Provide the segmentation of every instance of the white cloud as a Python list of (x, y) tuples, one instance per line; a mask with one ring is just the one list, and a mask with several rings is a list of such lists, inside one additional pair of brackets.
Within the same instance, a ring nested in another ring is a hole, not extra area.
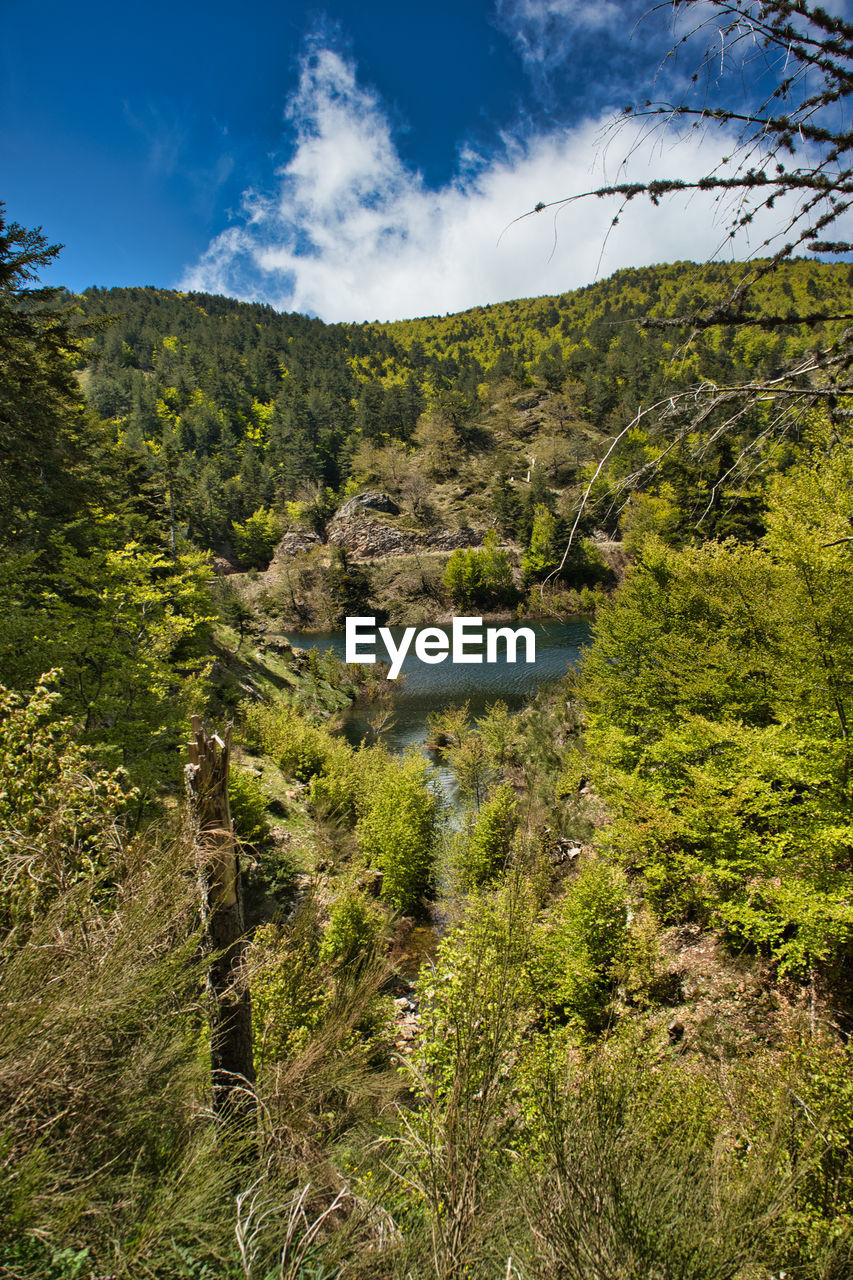
[(513, 40), (524, 62), (543, 68), (555, 67), (567, 59), (577, 38), (587, 33), (619, 29), (624, 34), (626, 26), (630, 27), (642, 11), (639, 7), (641, 0), (562, 0), (496, 0), (495, 10), (498, 23)]
[[(559, 292), (583, 285), (620, 267), (711, 256), (725, 239), (725, 221), (708, 193), (664, 200), (656, 210), (640, 199), (633, 201), (604, 244), (618, 201), (590, 199), (507, 225), (540, 201), (546, 203), (609, 181), (664, 176), (695, 180), (713, 168), (728, 140), (718, 135), (702, 139), (699, 133), (634, 150), (627, 171), (619, 167), (632, 137), (620, 134), (601, 157), (600, 121), (520, 142), (507, 138), (502, 154), (488, 159), (464, 153), (456, 180), (439, 190), (429, 190), (420, 175), (405, 166), (395, 146), (388, 118), (376, 96), (358, 84), (353, 65), (334, 51), (319, 48), (307, 57), (288, 114), (296, 134), (291, 160), (277, 172), (274, 195), (246, 192), (239, 222), (215, 238), (198, 263), (186, 272), (180, 287), (267, 301), (279, 308), (316, 314), (326, 320), (390, 319), (451, 312), (504, 299)], [(759, 249), (763, 235), (759, 220), (734, 246), (740, 256)]]

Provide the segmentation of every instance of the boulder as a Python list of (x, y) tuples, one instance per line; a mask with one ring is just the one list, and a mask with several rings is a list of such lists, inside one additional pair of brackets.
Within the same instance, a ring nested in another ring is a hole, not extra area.
[(329, 528), (328, 544), (344, 549), (353, 561), (360, 561), (406, 555), (418, 551), (447, 553), (457, 549), (481, 545), (482, 535), (471, 529), (424, 533), (407, 531), (364, 515), (360, 518), (336, 518)]
[(301, 552), (307, 551), (321, 544), (321, 539), (317, 533), (312, 531), (287, 532), (277, 545), (273, 558), (273, 563), (279, 562)]
[(368, 490), (351, 498), (340, 507), (336, 514), (335, 519), (346, 519), (359, 516), (366, 511), (373, 511), (393, 515), (399, 514), (400, 508), (389, 495), (379, 491)]

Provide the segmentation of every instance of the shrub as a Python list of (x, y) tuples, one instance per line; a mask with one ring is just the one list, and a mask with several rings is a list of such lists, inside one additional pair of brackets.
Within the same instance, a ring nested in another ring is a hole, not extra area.
[(585, 865), (565, 895), (556, 905), (541, 933), (541, 981), (552, 1009), (587, 1031), (599, 1030), (607, 1000), (612, 993), (616, 965), (624, 956), (629, 939), (627, 882), (623, 872), (598, 859)]
[(256, 846), (269, 839), (270, 827), (267, 806), (267, 798), (256, 776), (244, 769), (232, 768), (229, 780), (229, 805), (236, 836), (241, 843), (251, 846)]
[(336, 750), (331, 750), (326, 759), (323, 772), (312, 779), (308, 797), (317, 816), (348, 829), (353, 828), (359, 817), (365, 813), (373, 789), (378, 786), (380, 777), (392, 762), (386, 750), (381, 744), (375, 744), (369, 748), (353, 751), (342, 739), (333, 739)]
[(0, 688), (0, 929), (28, 928), (57, 896), (78, 884), (92, 887), (106, 875), (119, 877), (123, 854), (116, 818), (135, 796), (121, 771), (111, 773), (94, 767), (86, 752), (73, 744), (71, 720), (49, 720), (59, 696), (55, 689), (59, 673), (47, 674), (28, 698)]
[(416, 908), (422, 896), (431, 892), (437, 829), (438, 799), (429, 784), (428, 765), (420, 755), (411, 754), (388, 768), (381, 776), (380, 782), (369, 796), (365, 813), (358, 823), (357, 830), (361, 850), (371, 864), (383, 873), (382, 897), (401, 912)]
[(512, 602), (518, 597), (513, 580), (512, 568), (507, 553), (499, 548), (496, 532), (492, 529), (486, 533), (482, 549), (458, 549), (451, 554), (445, 570), (444, 585), (453, 600), (463, 606), (508, 603)]
[(379, 940), (381, 927), (381, 916), (377, 907), (354, 888), (348, 888), (333, 904), (330, 915), (330, 922), (324, 934), (320, 948), (320, 958), (323, 963), (345, 966), (352, 966), (373, 954)]
[(293, 927), (285, 928), (275, 924), (268, 924), (256, 930), (249, 953), (250, 982), (252, 1001), (253, 1039), (257, 1066), (288, 1057), (302, 1048), (323, 1017), (330, 997), (319, 976), (318, 932), (313, 911), (307, 908), (299, 913)]
[(257, 705), (249, 708), (246, 719), (246, 739), (249, 746), (272, 758), (286, 776), (302, 782), (309, 782), (312, 777), (323, 771), (330, 757), (346, 747), (326, 729), (312, 723), (290, 706), (280, 705), (274, 707)]
[[(785, 1169), (784, 1126), (790, 1117), (791, 1101), (778, 1095), (770, 1115), (776, 1131), (756, 1137), (756, 1116), (744, 1123), (743, 1094), (728, 1102), (735, 1088), (727, 1080), (725, 1101), (707, 1082), (651, 1054), (635, 1041), (620, 1047), (608, 1045), (593, 1055), (574, 1076), (572, 1087), (565, 1088), (565, 1067), (535, 1085), (540, 1121), (529, 1174), (522, 1183), (536, 1256), (533, 1274), (584, 1280), (592, 1276), (657, 1277), (668, 1280), (721, 1280), (725, 1277), (771, 1275), (765, 1236), (792, 1181)], [(797, 1275), (830, 1275), (812, 1270)]]
[(463, 887), (470, 889), (486, 884), (502, 871), (509, 857), (517, 825), (517, 803), (511, 783), (503, 782), (481, 808), (469, 836), (463, 843), (459, 858), (458, 868)]

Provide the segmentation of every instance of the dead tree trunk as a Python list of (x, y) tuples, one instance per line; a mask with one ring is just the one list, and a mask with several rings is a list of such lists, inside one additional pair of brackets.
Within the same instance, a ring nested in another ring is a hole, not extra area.
[(250, 995), (245, 972), (246, 940), (244, 930), (239, 858), (231, 820), (228, 797), (231, 727), (226, 730), (224, 742), (218, 735), (209, 736), (202, 727), (200, 717), (193, 717), (186, 778), (198, 858), (205, 940), (212, 957), (207, 978), (210, 1012), (213, 1109), (218, 1116), (251, 1118), (256, 1111), (255, 1078), (252, 1041)]

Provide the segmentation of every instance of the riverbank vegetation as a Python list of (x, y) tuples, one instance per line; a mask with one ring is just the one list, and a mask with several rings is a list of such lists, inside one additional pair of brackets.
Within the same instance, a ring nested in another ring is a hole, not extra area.
[[(646, 331), (636, 321), (684, 314), (734, 278), (735, 267), (679, 265), (624, 272), (578, 293), (391, 325), (334, 326), (224, 299), (140, 289), (57, 296), (31, 285), (55, 252), (40, 236), (5, 221), (0, 229), (0, 355), (3, 426), (0, 612), (0, 1275), (16, 1280), (146, 1276), (160, 1280), (447, 1280), (469, 1276), (515, 1280), (848, 1280), (853, 1264), (850, 722), (853, 717), (853, 463), (844, 387), (777, 437), (759, 397), (732, 423), (712, 414), (670, 449), (636, 411), (699, 380), (753, 381), (838, 333), (840, 321), (794, 319), (822, 308), (850, 312), (851, 268), (801, 260), (759, 271), (752, 301), (791, 322), (703, 330), (675, 363), (669, 328)], [(468, 607), (526, 614), (595, 604), (594, 640), (577, 668), (515, 715), (500, 700), (478, 716), (466, 705), (435, 709), (427, 754), (394, 755), (381, 738), (392, 709), (381, 674), (295, 648), (278, 633), (289, 623), (336, 625), (348, 612), (416, 622)], [(213, 1107), (206, 918), (199, 895), (200, 843), (183, 801), (183, 743), (191, 714), (235, 725), (229, 801), (240, 852), (255, 1076), (249, 1110)], [(358, 696), (374, 711), (372, 730), (357, 748), (338, 732), (339, 713)]]

